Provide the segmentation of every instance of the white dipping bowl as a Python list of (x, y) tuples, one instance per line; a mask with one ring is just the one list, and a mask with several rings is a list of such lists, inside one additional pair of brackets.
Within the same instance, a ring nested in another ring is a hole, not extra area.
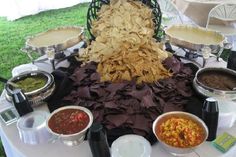
[(113, 142), (111, 148), (112, 157), (150, 157), (151, 153), (151, 147), (150, 143), (143, 137), (138, 135), (129, 134), (131, 135), (125, 135), (120, 137)]

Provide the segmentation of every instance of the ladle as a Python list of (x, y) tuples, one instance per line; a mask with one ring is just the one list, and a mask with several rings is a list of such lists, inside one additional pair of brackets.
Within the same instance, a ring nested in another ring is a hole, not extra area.
[(6, 79), (0, 76), (0, 82), (7, 83), (13, 87), (15, 88), (19, 88), (19, 84), (18, 86), (16, 83), (9, 81)]

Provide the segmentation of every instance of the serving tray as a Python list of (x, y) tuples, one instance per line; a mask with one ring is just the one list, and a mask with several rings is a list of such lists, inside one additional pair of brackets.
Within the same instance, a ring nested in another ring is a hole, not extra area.
[(177, 46), (191, 50), (195, 51), (199, 51), (204, 47), (210, 47), (212, 51), (214, 50), (218, 50), (223, 47), (224, 47), (225, 39), (225, 37), (221, 34), (215, 31), (212, 31), (207, 29), (194, 26), (186, 25), (173, 25), (169, 27), (165, 30), (165, 32), (166, 36), (170, 43)]
[(30, 51), (34, 51), (38, 52), (42, 55), (44, 55), (47, 48), (51, 47), (54, 48), (55, 52), (59, 52), (75, 45), (81, 41), (82, 41), (83, 37), (84, 31), (82, 27), (70, 26), (66, 27), (60, 27), (53, 29), (51, 29), (28, 38), (25, 44), (25, 46), (24, 50), (28, 52)]

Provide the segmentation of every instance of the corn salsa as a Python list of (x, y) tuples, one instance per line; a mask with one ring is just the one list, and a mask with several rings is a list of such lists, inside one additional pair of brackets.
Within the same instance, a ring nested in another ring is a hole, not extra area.
[(166, 119), (155, 128), (155, 130), (159, 138), (167, 144), (175, 147), (186, 148), (195, 146), (200, 144), (204, 140), (204, 136), (205, 134), (203, 129), (200, 125), (193, 121), (193, 120), (181, 117), (173, 117)]

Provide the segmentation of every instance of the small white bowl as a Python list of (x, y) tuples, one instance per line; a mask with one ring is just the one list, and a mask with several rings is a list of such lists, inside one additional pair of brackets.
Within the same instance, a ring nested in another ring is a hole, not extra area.
[[(83, 141), (87, 130), (89, 129), (93, 122), (93, 116), (91, 112), (87, 108), (79, 106), (66, 106), (64, 107), (58, 108), (57, 110), (53, 111), (49, 117), (48, 116), (47, 122), (46, 124), (47, 128), (51, 134), (55, 137), (54, 140), (59, 139), (65, 144), (69, 146), (72, 146), (80, 144)], [(66, 109), (78, 109), (83, 111), (87, 113), (89, 117), (89, 121), (88, 125), (84, 129), (77, 133), (72, 134), (68, 134), (64, 135), (65, 134), (59, 134), (55, 132), (52, 130), (51, 129), (48, 124), (49, 121), (52, 116), (60, 111), (64, 110)]]
[(151, 147), (150, 143), (143, 137), (138, 135), (129, 134), (131, 135), (125, 135), (120, 137), (113, 142), (111, 148), (112, 157), (150, 157), (151, 153)]

